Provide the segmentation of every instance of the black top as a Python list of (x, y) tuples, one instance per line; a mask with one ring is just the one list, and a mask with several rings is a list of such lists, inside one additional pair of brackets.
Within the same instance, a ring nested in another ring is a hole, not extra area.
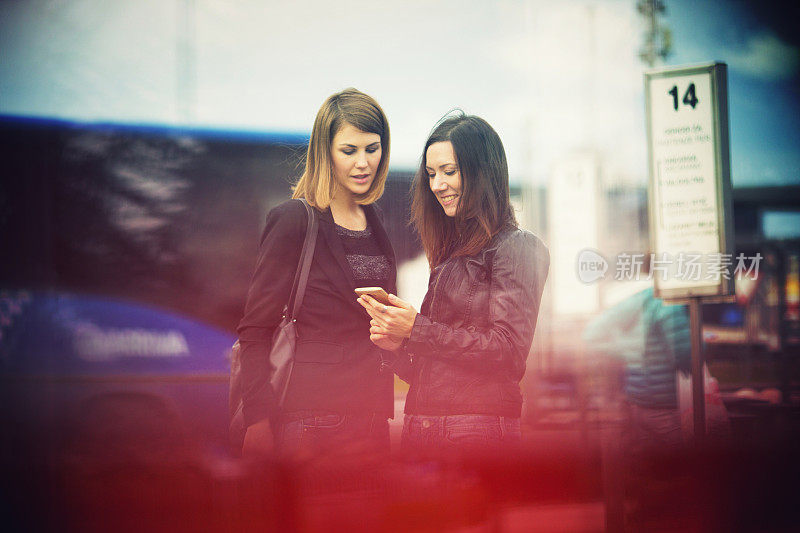
[(352, 270), (353, 279), (359, 287), (369, 287), (376, 286), (385, 288), (389, 280), (392, 267), (386, 255), (382, 252), (369, 224), (365, 230), (352, 230), (336, 224), (335, 229), (342, 242), (347, 260)]
[[(271, 210), (267, 217), (243, 318), (239, 325), (243, 412), (246, 426), (277, 414), (309, 410), (348, 413), (374, 412), (392, 416), (394, 403), (392, 374), (380, 371), (383, 352), (369, 340), (370, 317), (358, 303), (354, 289), (363, 283), (356, 280), (329, 208), (318, 212), (319, 231), (305, 295), (296, 319), (297, 339), (294, 364), (283, 408), (279, 409), (269, 382), (271, 367), (269, 360), (272, 338), (288, 299), (299, 260), (308, 220), (307, 211), (300, 200), (289, 200)], [(374, 242), (389, 262), (388, 280), (384, 287), (389, 292), (397, 291), (393, 251), (376, 206), (367, 204), (364, 209)]]

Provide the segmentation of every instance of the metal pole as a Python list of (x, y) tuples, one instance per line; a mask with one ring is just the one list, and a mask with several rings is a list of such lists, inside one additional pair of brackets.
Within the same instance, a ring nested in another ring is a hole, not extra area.
[(689, 301), (691, 336), (692, 383), (693, 422), (694, 436), (694, 444), (700, 447), (705, 441), (706, 434), (705, 411), (704, 376), (704, 358), (702, 340), (702, 300), (698, 297), (692, 297)]

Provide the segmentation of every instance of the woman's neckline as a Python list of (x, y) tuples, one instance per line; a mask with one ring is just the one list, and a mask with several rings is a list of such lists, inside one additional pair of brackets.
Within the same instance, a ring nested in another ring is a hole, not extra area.
[(370, 228), (368, 222), (366, 225), (363, 229), (352, 229), (337, 223), (334, 220), (334, 224), (336, 227), (351, 233), (361, 234), (368, 233)]
[[(333, 201), (330, 206), (330, 210), (333, 220), (336, 225), (351, 231), (364, 231), (368, 226), (368, 222), (364, 208), (356, 204), (352, 204), (356, 207), (353, 209), (342, 208), (342, 205), (334, 205)], [(353, 224), (345, 225), (336, 220), (337, 218), (334, 212), (335, 210), (338, 214), (340, 219), (347, 219), (347, 223), (362, 222), (363, 220), (364, 228), (354, 228), (349, 226)]]

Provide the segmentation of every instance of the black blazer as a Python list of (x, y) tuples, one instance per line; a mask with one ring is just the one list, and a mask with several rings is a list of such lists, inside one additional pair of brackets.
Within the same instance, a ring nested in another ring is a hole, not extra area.
[[(356, 285), (340, 239), (336, 233), (332, 213), (328, 209), (317, 213), (319, 220), (319, 231), (305, 295), (297, 317), (298, 342), (294, 367), (290, 380), (283, 410), (284, 414), (308, 409), (340, 412), (376, 412), (393, 417), (393, 372), (380, 372), (381, 356), (389, 356), (369, 340), (369, 316), (357, 302)], [(307, 211), (300, 200), (289, 200), (276, 207), (268, 214), (242, 320), (238, 328), (241, 351), (244, 420), (246, 427), (269, 417), (275, 422), (278, 411), (276, 397), (269, 384), (270, 366), (268, 360), (272, 336), (289, 297), (307, 227)], [(396, 268), (394, 254), (376, 206), (363, 206), (366, 216), (381, 249), (391, 264), (390, 279), (386, 290), (396, 294)]]

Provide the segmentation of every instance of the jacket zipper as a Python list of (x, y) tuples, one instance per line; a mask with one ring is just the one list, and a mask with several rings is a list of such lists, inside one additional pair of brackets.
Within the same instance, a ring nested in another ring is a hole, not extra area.
[[(430, 308), (431, 314), (434, 309), (434, 304), (437, 293), (438, 284), (444, 270), (444, 264), (442, 264), (439, 272), (436, 277), (434, 284), (432, 298), (431, 296)], [(417, 391), (417, 400), (418, 410), (423, 402), (419, 401), (421, 398), (420, 392), (423, 381), (423, 374), (426, 364), (426, 359), (423, 359), (420, 369), (419, 378), (419, 384), (420, 386)]]
[(433, 305), (435, 301), (435, 299), (437, 292), (438, 284), (444, 270), (444, 263), (443, 263), (438, 274), (434, 283), (433, 294), (432, 298), (431, 299), (431, 304), (430, 308), (432, 312), (434, 309)]

